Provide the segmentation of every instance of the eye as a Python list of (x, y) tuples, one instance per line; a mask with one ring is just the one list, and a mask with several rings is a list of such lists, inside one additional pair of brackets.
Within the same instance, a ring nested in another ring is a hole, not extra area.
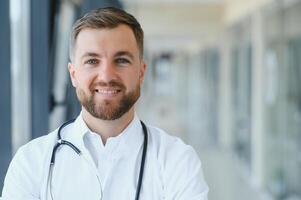
[(96, 59), (90, 59), (84, 62), (86, 63), (84, 64), (88, 64), (93, 65), (98, 64), (98, 60)]
[(118, 58), (114, 61), (118, 64), (129, 64), (130, 62), (130, 60), (126, 58)]

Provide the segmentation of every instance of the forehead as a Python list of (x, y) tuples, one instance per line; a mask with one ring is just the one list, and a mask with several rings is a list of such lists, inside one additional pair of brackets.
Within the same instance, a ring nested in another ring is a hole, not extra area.
[(87, 52), (87, 51), (91, 52), (106, 53), (112, 53), (116, 51), (128, 51), (134, 54), (139, 54), (137, 42), (132, 29), (125, 25), (120, 25), (114, 28), (108, 28), (98, 29), (86, 28), (80, 31), (77, 37), (75, 44), (75, 53), (76, 57), (81, 55)]

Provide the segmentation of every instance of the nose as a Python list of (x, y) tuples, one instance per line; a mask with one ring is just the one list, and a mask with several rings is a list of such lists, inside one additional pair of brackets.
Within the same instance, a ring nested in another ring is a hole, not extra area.
[(102, 62), (98, 75), (98, 76), (100, 80), (100, 81), (108, 83), (113, 80), (116, 80), (117, 79), (117, 75), (116, 70), (114, 66), (111, 62), (107, 61), (103, 61), (105, 62)]

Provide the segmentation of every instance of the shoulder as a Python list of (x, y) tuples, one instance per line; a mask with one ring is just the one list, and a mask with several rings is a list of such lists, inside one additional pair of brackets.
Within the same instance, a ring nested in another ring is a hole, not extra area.
[[(28, 197), (34, 197), (38, 196), (40, 191), (38, 189), (41, 184), (43, 177), (43, 171), (46, 166), (46, 161), (50, 160), (50, 155), (52, 150), (51, 146), (53, 146), (55, 139), (55, 131), (43, 136), (35, 139), (20, 147), (14, 156), (10, 164), (5, 178), (3, 190), (3, 197), (7, 197), (9, 199), (17, 199), (21, 198), (21, 195)], [(18, 195), (15, 191), (19, 191)]]
[(199, 159), (196, 153), (193, 148), (189, 145), (185, 144), (180, 138), (170, 135), (163, 130), (159, 128), (152, 126), (148, 126), (148, 127), (150, 134), (150, 143), (153, 147), (157, 151), (158, 159), (163, 159), (176, 160), (181, 157), (185, 156), (194, 157), (195, 159)]
[(165, 192), (165, 196), (169, 199), (196, 199), (205, 200), (207, 199), (208, 187), (204, 179), (200, 160), (197, 154), (193, 148), (189, 145), (185, 144), (180, 138), (173, 136), (169, 135), (161, 129), (152, 126), (148, 126), (150, 133), (150, 144), (154, 149), (157, 155), (157, 157), (161, 170)]
[(8, 176), (10, 171), (17, 171), (21, 173), (30, 174), (34, 171), (36, 172), (34, 173), (42, 172), (43, 166), (44, 168), (45, 163), (49, 163), (46, 161), (50, 160), (50, 155), (52, 151), (52, 147), (53, 147), (56, 140), (56, 131), (54, 131), (44, 136), (42, 136), (32, 140), (26, 144), (20, 147), (14, 156), (10, 164), (8, 171)]
[(51, 151), (54, 144), (56, 140), (56, 131), (54, 131), (44, 136), (39, 137), (30, 141), (26, 144), (22, 146), (18, 149), (11, 162), (10, 167), (10, 168), (17, 164), (18, 166), (16, 167), (21, 168), (21, 166), (26, 167), (26, 165), (37, 165), (41, 166), (40, 163), (43, 163), (47, 156)]
[(27, 159), (27, 160), (36, 159), (44, 156), (49, 152), (51, 148), (54, 144), (56, 140), (56, 134), (57, 130), (53, 131), (48, 134), (37, 138), (30, 141), (26, 144), (20, 147), (16, 153), (14, 157), (14, 158), (23, 157)]

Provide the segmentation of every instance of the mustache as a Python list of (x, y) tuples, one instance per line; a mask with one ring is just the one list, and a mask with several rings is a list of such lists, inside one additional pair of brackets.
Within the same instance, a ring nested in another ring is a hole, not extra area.
[(98, 86), (103, 87), (110, 87), (122, 89), (126, 89), (125, 85), (121, 82), (113, 80), (112, 81), (106, 82), (101, 81), (96, 83), (92, 85), (92, 88), (94, 88)]

